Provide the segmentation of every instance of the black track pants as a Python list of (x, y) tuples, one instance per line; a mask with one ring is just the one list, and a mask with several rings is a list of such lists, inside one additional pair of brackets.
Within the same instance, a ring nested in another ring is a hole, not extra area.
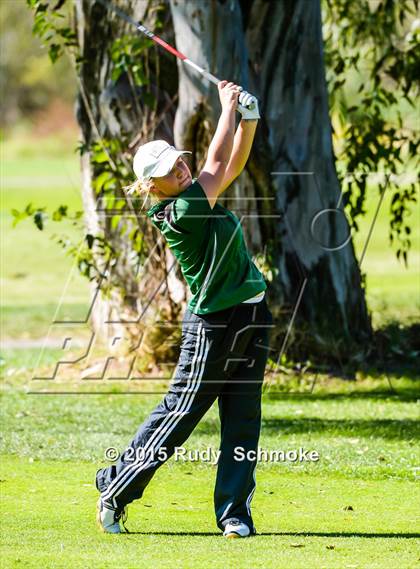
[(156, 471), (174, 452), (174, 447), (181, 447), (217, 397), (221, 422), (221, 440), (214, 500), (217, 525), (221, 530), (231, 518), (236, 518), (246, 523), (253, 529), (250, 504), (255, 488), (255, 475), (256, 459), (239, 460), (248, 450), (257, 450), (261, 423), (261, 390), (269, 348), (269, 332), (273, 325), (272, 316), (265, 299), (256, 304), (242, 303), (233, 307), (207, 315), (195, 315), (187, 309), (183, 318), (181, 352), (175, 373), (166, 395), (140, 427), (128, 448), (116, 463), (97, 472), (96, 484), (105, 503), (114, 508), (119, 508), (142, 496), (144, 490)]

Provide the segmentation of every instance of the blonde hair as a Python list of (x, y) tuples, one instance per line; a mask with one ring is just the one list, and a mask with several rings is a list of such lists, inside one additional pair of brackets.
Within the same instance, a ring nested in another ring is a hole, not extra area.
[(129, 185), (122, 188), (125, 193), (129, 196), (134, 195), (140, 196), (145, 196), (142, 204), (141, 209), (142, 210), (149, 196), (151, 188), (153, 185), (152, 179), (146, 179), (142, 180), (138, 179), (136, 181)]

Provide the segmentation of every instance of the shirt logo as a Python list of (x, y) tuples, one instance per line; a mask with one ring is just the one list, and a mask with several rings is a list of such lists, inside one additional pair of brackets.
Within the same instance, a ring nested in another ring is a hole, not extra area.
[(156, 212), (154, 215), (154, 219), (157, 221), (161, 221), (165, 219), (165, 214), (164, 210), (163, 210)]

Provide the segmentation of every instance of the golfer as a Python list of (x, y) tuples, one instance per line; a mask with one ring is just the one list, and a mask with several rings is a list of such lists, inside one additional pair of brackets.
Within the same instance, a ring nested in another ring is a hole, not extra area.
[[(257, 102), (250, 110), (251, 95), (232, 82), (222, 81), (217, 84), (222, 109), (203, 169), (196, 179), (192, 179), (191, 171), (182, 156), (188, 152), (177, 150), (161, 139), (140, 146), (135, 156), (133, 167), (138, 180), (129, 191), (154, 196), (156, 202), (146, 213), (165, 238), (178, 262), (191, 294), (183, 319), (180, 356), (168, 392), (139, 428), (130, 444), (115, 464), (97, 471), (96, 486), (100, 493), (97, 508), (97, 517), (102, 530), (109, 533), (122, 533), (128, 503), (140, 498), (158, 468), (184, 444), (202, 417), (217, 398), (221, 424), (220, 452), (214, 494), (214, 505), (217, 525), (226, 537), (248, 537), (256, 533), (251, 513), (251, 503), (256, 487), (255, 477), (256, 459), (248, 460), (245, 453), (257, 450), (261, 423), (261, 391), (268, 352), (269, 332), (274, 320), (265, 300), (266, 281), (251, 259), (244, 240), (239, 219), (216, 201), (240, 174), (247, 162), (260, 115)], [(235, 111), (241, 112), (241, 120), (235, 133)]]

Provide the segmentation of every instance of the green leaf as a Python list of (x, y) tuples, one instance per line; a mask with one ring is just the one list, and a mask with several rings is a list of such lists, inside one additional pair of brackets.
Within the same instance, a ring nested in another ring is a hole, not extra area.
[(53, 221), (61, 221), (63, 217), (67, 217), (67, 212), (68, 206), (64, 205), (61, 205), (53, 212), (52, 217)]
[(113, 173), (109, 171), (105, 171), (98, 175), (94, 181), (94, 186), (97, 193), (98, 193), (107, 185), (111, 182), (115, 182), (115, 177)]
[(116, 83), (124, 71), (119, 65), (112, 70), (111, 76), (111, 80)]
[(391, 203), (391, 207), (400, 197), (400, 193), (398, 192), (396, 192), (393, 197)]
[(36, 14), (42, 13), (47, 11), (48, 7), (48, 4), (44, 3), (39, 3), (36, 7)]
[(92, 248), (95, 238), (92, 234), (86, 234), (85, 238), (87, 242), (89, 249), (93, 249)]
[(107, 162), (109, 161), (109, 157), (107, 153), (103, 150), (101, 150), (93, 155), (92, 160), (93, 163), (102, 163)]
[(45, 214), (41, 211), (37, 211), (34, 216), (34, 222), (37, 227), (39, 230), (43, 230), (44, 226), (44, 218), (46, 218)]
[(24, 212), (19, 212), (18, 210), (14, 209), (12, 209), (11, 212), (14, 217), (12, 224), (13, 229), (19, 222), (28, 217), (26, 213)]
[(12, 210), (11, 208), (11, 214), (15, 217), (21, 217), (22, 214), (18, 210), (13, 208)]
[(122, 217), (121, 215), (114, 215), (111, 220), (111, 228), (112, 230), (116, 230), (118, 227), (120, 221)]
[(62, 53), (62, 49), (60, 45), (56, 44), (51, 44), (49, 47), (49, 56), (53, 64), (54, 63), (55, 63)]

